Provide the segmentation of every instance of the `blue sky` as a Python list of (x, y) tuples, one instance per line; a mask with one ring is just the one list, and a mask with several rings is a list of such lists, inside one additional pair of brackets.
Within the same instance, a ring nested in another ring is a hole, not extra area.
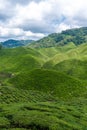
[(32, 39), (36, 40), (41, 38), (51, 33), (58, 32), (62, 32), (60, 31), (68, 29), (72, 28), (76, 28), (80, 27), (87, 26), (87, 0), (0, 0), (0, 41), (10, 39)]

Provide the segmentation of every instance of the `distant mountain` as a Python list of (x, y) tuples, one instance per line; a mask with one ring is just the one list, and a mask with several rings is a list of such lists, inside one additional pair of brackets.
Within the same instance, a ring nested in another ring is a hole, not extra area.
[(52, 47), (60, 45), (63, 46), (64, 45), (72, 42), (73, 43), (76, 45), (83, 44), (81, 43), (86, 43), (87, 41), (87, 27), (81, 27), (83, 28), (72, 29), (64, 31), (60, 32), (62, 33), (57, 33), (51, 34), (48, 36), (35, 42), (31, 43), (33, 44), (28, 45), (33, 48), (34, 47), (35, 48)]
[(2, 46), (5, 47), (13, 48), (14, 47), (24, 46), (32, 42), (34, 40), (18, 40), (10, 39), (4, 42), (2, 42)]

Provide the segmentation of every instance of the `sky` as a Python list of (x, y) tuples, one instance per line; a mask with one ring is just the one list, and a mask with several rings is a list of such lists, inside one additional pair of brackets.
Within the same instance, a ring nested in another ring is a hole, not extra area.
[(9, 39), (30, 39), (37, 40), (43, 38), (43, 37), (48, 35), (48, 34), (61, 32), (63, 30), (74, 28), (82, 27), (86, 27), (87, 25), (87, 0), (0, 0), (0, 41), (1, 41)]

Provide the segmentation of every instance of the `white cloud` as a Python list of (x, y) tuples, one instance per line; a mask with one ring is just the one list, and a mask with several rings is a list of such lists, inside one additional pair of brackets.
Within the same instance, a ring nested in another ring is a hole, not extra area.
[(45, 36), (44, 34), (40, 33), (34, 33), (30, 31), (25, 31), (19, 28), (6, 28), (0, 27), (0, 36), (2, 40), (6, 39), (4, 40), (11, 38), (21, 39), (19, 40), (24, 39), (32, 39), (36, 40), (41, 38)]
[(16, 1), (11, 0), (7, 1), (8, 0), (0, 0), (0, 38), (7, 38), (5, 37), (12, 38), (31, 38), (36, 39), (41, 38), (47, 34), (55, 32), (59, 32), (63, 30), (68, 29), (75, 27), (87, 26), (87, 4), (87, 0), (65, 0), (14, 0)]

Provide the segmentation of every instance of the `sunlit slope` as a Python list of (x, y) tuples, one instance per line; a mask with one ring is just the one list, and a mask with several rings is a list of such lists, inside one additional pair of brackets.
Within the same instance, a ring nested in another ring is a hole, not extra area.
[(87, 54), (87, 44), (82, 44), (77, 47), (71, 43), (68, 44), (64, 46), (61, 46), (48, 48), (36, 49), (32, 49), (27, 47), (23, 48), (24, 47), (9, 49), (4, 49), (0, 50), (0, 71), (3, 72), (15, 73), (18, 72), (28, 71), (35, 68), (39, 68), (54, 69), (58, 71), (65, 72), (67, 74), (69, 74), (76, 77), (76, 78), (80, 77), (81, 78), (86, 79), (86, 72)]
[(54, 67), (52, 68), (56, 70), (67, 74), (78, 78), (81, 79), (86, 80), (87, 78), (87, 60), (85, 61), (83, 61), (74, 59), (72, 60), (66, 60), (59, 63), (54, 66)]
[(71, 41), (71, 43), (66, 44), (68, 45), (63, 46), (53, 47), (45, 48), (41, 48), (37, 49), (40, 53), (51, 58), (57, 54), (64, 53), (75, 48), (76, 48), (75, 43), (74, 45)]
[(37, 51), (33, 49), (20, 47), (19, 48), (7, 49), (1, 49), (0, 52), (0, 71), (9, 71), (7, 72), (13, 71), (15, 72), (29, 69), (36, 68), (40, 67), (44, 62), (45, 60), (45, 56), (44, 56)]
[(71, 72), (72, 70), (75, 76), (76, 74), (78, 78), (80, 73), (80, 77), (82, 77), (87, 78), (85, 77), (84, 77), (84, 73), (86, 77), (86, 73), (87, 59), (87, 45), (86, 43), (81, 45), (80, 45), (77, 47), (73, 49), (69, 50), (65, 52), (61, 52), (57, 54), (52, 57), (46, 62), (45, 63), (43, 66), (44, 68), (51, 69), (55, 69), (59, 71), (59, 70), (65, 72), (66, 72), (67, 69), (67, 72), (71, 70)]
[(0, 52), (0, 71), (11, 71), (9, 70), (13, 71), (17, 71), (24, 69), (22, 70), (27, 69), (25, 70), (30, 69), (37, 67), (35, 68), (39, 67), (39, 68), (43, 66), (46, 68), (48, 68), (52, 67), (61, 62), (65, 60), (72, 59), (79, 59), (86, 60), (87, 54), (86, 50), (87, 46), (86, 44), (83, 44), (77, 47), (72, 43), (70, 43), (64, 46), (53, 47), (49, 48), (35, 49), (27, 48), (29, 47), (24, 48), (22, 47), (10, 49), (1, 49)]

